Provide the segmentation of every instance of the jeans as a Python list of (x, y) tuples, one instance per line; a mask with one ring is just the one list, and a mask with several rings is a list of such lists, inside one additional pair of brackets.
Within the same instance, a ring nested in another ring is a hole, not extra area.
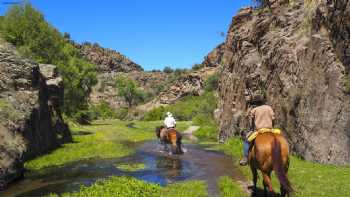
[(244, 157), (248, 157), (249, 147), (250, 145), (248, 141), (244, 140), (243, 143), (243, 153)]

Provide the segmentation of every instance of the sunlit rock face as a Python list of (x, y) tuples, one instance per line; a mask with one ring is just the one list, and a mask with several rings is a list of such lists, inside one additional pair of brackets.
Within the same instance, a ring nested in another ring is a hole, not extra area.
[(63, 102), (63, 86), (62, 79), (59, 75), (56, 66), (52, 65), (40, 65), (27, 59), (20, 57), (14, 48), (10, 45), (0, 40), (0, 170), (0, 188), (4, 187), (10, 182), (23, 175), (23, 161), (45, 153), (54, 149), (64, 142), (71, 141), (71, 137), (68, 127), (63, 121), (60, 110)]
[(240, 130), (248, 127), (247, 120), (247, 96), (260, 92), (266, 93), (268, 103), (272, 106), (276, 114), (276, 126), (282, 128), (284, 134), (289, 140), (292, 151), (306, 159), (322, 163), (346, 164), (350, 163), (350, 91), (346, 84), (349, 84), (350, 56), (350, 2), (346, 0), (335, 0), (307, 1), (296, 0), (292, 1), (274, 1), (269, 8), (254, 9), (250, 8), (244, 8), (234, 17), (227, 34), (226, 42), (215, 53), (220, 56), (210, 58), (220, 63), (219, 106), (215, 114), (219, 122), (220, 128), (219, 138), (224, 139), (239, 133)]

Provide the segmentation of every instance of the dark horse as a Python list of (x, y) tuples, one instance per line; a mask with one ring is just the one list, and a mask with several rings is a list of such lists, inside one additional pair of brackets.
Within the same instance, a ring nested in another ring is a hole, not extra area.
[(156, 134), (161, 143), (165, 145), (170, 144), (171, 146), (171, 152), (174, 154), (183, 154), (182, 145), (181, 139), (182, 141), (182, 136), (176, 129), (172, 128), (168, 129), (163, 126), (161, 126), (156, 128)]
[(256, 191), (257, 175), (257, 169), (261, 170), (263, 177), (263, 181), (265, 196), (267, 196), (269, 191), (273, 195), (273, 191), (271, 179), (271, 173), (274, 169), (280, 183), (281, 196), (289, 195), (293, 190), (287, 176), (289, 165), (289, 148), (288, 144), (286, 140), (283, 136), (279, 134), (267, 133), (261, 133), (256, 137), (254, 145), (251, 150), (248, 157), (249, 158), (249, 162), (253, 176), (254, 188), (254, 192)]

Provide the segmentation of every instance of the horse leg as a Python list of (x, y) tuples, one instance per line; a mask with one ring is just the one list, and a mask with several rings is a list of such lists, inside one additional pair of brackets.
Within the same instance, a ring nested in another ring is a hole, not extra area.
[[(265, 196), (268, 196), (268, 194), (269, 191), (269, 193), (273, 195), (273, 191), (271, 179), (271, 173), (268, 174), (263, 172), (262, 175), (263, 173), (263, 180), (264, 188)], [(268, 192), (267, 191), (266, 188), (267, 186), (268, 190)]]

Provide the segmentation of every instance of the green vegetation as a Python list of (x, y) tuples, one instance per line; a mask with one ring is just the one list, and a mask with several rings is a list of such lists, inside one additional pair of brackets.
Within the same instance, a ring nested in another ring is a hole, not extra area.
[(192, 70), (198, 70), (204, 67), (204, 65), (202, 64), (195, 64), (192, 66)]
[(135, 104), (145, 101), (147, 97), (151, 97), (141, 90), (139, 88), (137, 85), (136, 81), (133, 80), (124, 76), (118, 76), (116, 79), (116, 84), (118, 95), (124, 98), (124, 100), (128, 103), (128, 107), (130, 108)]
[(119, 169), (123, 171), (133, 172), (138, 171), (144, 169), (146, 168), (144, 167), (146, 167), (144, 163), (134, 163), (128, 164), (130, 163), (124, 163), (122, 164), (116, 164), (115, 166)]
[(92, 111), (94, 116), (91, 118), (96, 119), (98, 118), (103, 119), (112, 119), (116, 118), (117, 114), (116, 113), (109, 104), (105, 101), (101, 101), (101, 102), (95, 105), (90, 106), (90, 110)]
[(218, 74), (214, 74), (210, 76), (205, 80), (204, 85), (204, 87), (205, 91), (209, 92), (212, 91), (217, 90), (218, 86)]
[[(199, 181), (189, 181), (181, 183), (173, 184), (166, 187), (162, 187), (157, 184), (147, 183), (143, 181), (138, 180), (134, 178), (126, 177), (112, 177), (107, 180), (102, 180), (97, 182), (93, 185), (89, 187), (83, 186), (79, 192), (70, 193), (66, 193), (60, 196), (65, 197), (98, 197), (102, 196), (109, 197), (170, 197), (182, 197), (186, 196), (197, 197), (203, 197), (207, 196), (206, 191), (206, 187), (204, 183)], [(55, 193), (48, 196), (51, 197), (59, 197)]]
[(166, 66), (163, 70), (164, 73), (168, 73), (169, 74), (174, 72), (174, 71), (170, 66)]
[(348, 75), (345, 79), (345, 90), (349, 95), (350, 93), (350, 75)]
[(203, 140), (203, 139), (208, 140), (216, 140), (217, 138), (217, 131), (218, 126), (212, 114), (197, 114), (193, 119), (194, 126), (195, 125), (197, 125), (201, 127), (193, 134), (197, 137)]
[[(350, 166), (345, 166), (325, 165), (302, 160), (292, 155), (289, 169), (288, 176), (293, 186), (296, 191), (295, 196), (309, 197), (316, 196), (332, 196), (335, 194), (338, 196), (350, 196), (350, 190), (346, 186), (350, 184)], [(240, 158), (242, 154), (242, 143), (240, 139), (236, 138), (232, 138), (225, 144), (217, 144), (213, 146), (216, 150), (224, 151), (227, 154), (232, 156), (236, 158)], [(252, 180), (250, 169), (249, 167), (239, 167), (245, 176), (246, 175), (249, 180)], [(279, 192), (279, 183), (277, 179), (273, 174), (273, 184), (275, 192)], [(262, 188), (261, 177), (258, 181), (259, 183), (259, 187)]]
[(168, 111), (172, 112), (177, 120), (192, 120), (194, 124), (200, 126), (200, 129), (194, 134), (198, 137), (202, 139), (216, 139), (217, 131), (217, 125), (215, 121), (213, 116), (213, 112), (216, 107), (216, 98), (213, 92), (207, 92), (200, 96), (188, 96), (181, 99), (172, 105), (167, 106), (163, 106), (154, 109), (145, 114), (144, 120), (148, 121), (153, 120), (160, 120), (164, 119), (166, 112)]
[(225, 197), (242, 197), (247, 196), (247, 195), (237, 183), (232, 180), (233, 179), (227, 176), (223, 176), (222, 178), (221, 176), (218, 182), (219, 187), (220, 191), (220, 196)]
[(144, 120), (148, 121), (155, 120), (159, 120), (164, 119), (165, 113), (168, 111), (172, 112), (176, 119), (181, 120), (192, 120), (196, 115), (201, 114), (211, 114), (214, 110), (216, 107), (216, 100), (215, 96), (213, 92), (208, 92), (200, 96), (188, 96), (181, 99), (174, 104), (168, 106), (164, 106), (154, 109), (149, 112), (145, 114)]
[(88, 109), (87, 100), (91, 91), (91, 87), (97, 83), (96, 77), (95, 66), (82, 59), (78, 51), (67, 38), (66, 34), (66, 38), (46, 21), (43, 15), (28, 3), (22, 3), (22, 4), (12, 6), (1, 20), (0, 27), (2, 37), (7, 41), (15, 45), (20, 53), (26, 57), (33, 59), (40, 63), (54, 64), (57, 65), (63, 77), (65, 99), (64, 112), (71, 117), (80, 110)]
[[(133, 123), (133, 128), (127, 127), (131, 122), (127, 122), (118, 120), (107, 120), (103, 121), (98, 121), (92, 122), (92, 124), (87, 126), (71, 125), (74, 143), (65, 144), (60, 148), (48, 154), (29, 161), (25, 163), (26, 169), (35, 170), (66, 164), (70, 162), (92, 158), (114, 158), (126, 156), (133, 153), (132, 147), (127, 146), (128, 142), (134, 143), (155, 138), (154, 130), (156, 126), (162, 125), (160, 121), (147, 122), (137, 121), (132, 122)], [(190, 122), (178, 122), (178, 130), (183, 130), (191, 124)], [(80, 133), (84, 132), (88, 134), (88, 135)]]

